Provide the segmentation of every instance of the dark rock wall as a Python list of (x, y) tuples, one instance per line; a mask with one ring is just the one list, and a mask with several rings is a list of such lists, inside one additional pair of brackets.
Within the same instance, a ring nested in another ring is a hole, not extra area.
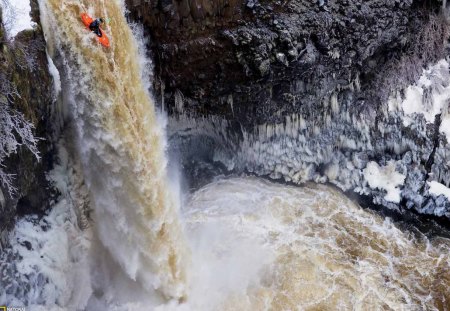
[[(292, 0), (288, 1), (150, 1), (126, 0), (133, 19), (143, 23), (151, 37), (151, 48), (156, 63), (157, 87), (164, 96), (169, 109), (175, 109), (176, 93), (180, 92), (186, 100), (184, 110), (195, 113), (224, 116), (238, 121), (245, 126), (277, 120), (277, 116), (298, 111), (303, 104), (319, 100), (359, 79), (363, 91), (357, 96), (362, 98), (382, 82), (374, 78), (404, 55), (414, 53), (418, 46), (419, 34), (428, 20), (431, 11), (436, 11), (440, 4), (427, 1), (395, 1), (383, 0), (329, 1), (321, 6), (319, 1)], [(377, 102), (384, 93), (370, 92), (370, 101)], [(293, 92), (292, 81), (296, 80), (298, 88)], [(439, 54), (443, 49), (427, 48)]]
[[(31, 121), (35, 127), (35, 135), (41, 139), (38, 146), (41, 158), (39, 162), (28, 149), (22, 147), (17, 154), (13, 155), (5, 161), (4, 171), (14, 175), (14, 185), (18, 190), (14, 197), (9, 197), (6, 189), (2, 188), (2, 192), (6, 197), (6, 203), (0, 214), (0, 233), (4, 233), (13, 226), (16, 217), (31, 213), (36, 214), (43, 213), (48, 207), (51, 192), (45, 173), (52, 167), (53, 149), (53, 142), (55, 135), (55, 129), (51, 121), (52, 109), (55, 96), (53, 88), (53, 81), (48, 69), (48, 64), (46, 52), (46, 45), (42, 31), (39, 24), (34, 30), (27, 30), (19, 33), (13, 41), (8, 40), (1, 24), (1, 13), (0, 16), (0, 69), (16, 87), (20, 97), (15, 97), (10, 104), (14, 109), (24, 114), (27, 120)], [(32, 13), (34, 21), (39, 22), (39, 15), (37, 2), (32, 0)]]

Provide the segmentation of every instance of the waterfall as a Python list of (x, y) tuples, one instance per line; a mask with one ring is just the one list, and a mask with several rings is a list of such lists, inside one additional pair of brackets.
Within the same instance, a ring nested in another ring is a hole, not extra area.
[[(307, 184), (296, 187), (251, 177), (225, 178), (221, 177), (187, 196), (181, 216), (178, 192), (170, 183), (165, 152), (165, 135), (150, 95), (138, 47), (138, 43), (124, 17), (124, 7), (120, 0), (39, 0), (41, 20), (47, 42), (48, 52), (61, 77), (61, 96), (69, 123), (59, 151), (59, 164), (48, 175), (62, 195), (44, 218), (26, 217), (17, 223), (9, 253), (0, 254), (0, 301), (34, 310), (37, 306), (52, 310), (146, 310), (171, 311), (202, 310), (343, 310), (392, 309), (401, 310), (444, 309), (450, 300), (450, 240), (437, 236), (430, 239), (415, 230), (360, 207), (338, 191), (327, 186)], [(237, 139), (227, 140), (227, 122), (219, 119), (179, 119), (182, 126), (174, 131), (187, 141), (196, 135), (202, 138), (204, 127), (227, 153), (213, 155), (215, 159), (226, 160), (232, 156), (241, 157), (247, 163), (267, 164), (254, 170), (274, 168), (276, 173), (296, 181), (312, 180), (312, 169), (307, 164), (318, 158), (328, 164), (332, 150), (321, 150), (319, 142), (321, 127), (310, 133), (302, 115), (287, 116), (285, 124), (262, 125), (243, 135), (242, 142)], [(109, 18), (105, 31), (111, 40), (111, 49), (102, 48), (92, 33), (83, 27), (79, 14), (87, 11), (91, 16)], [(342, 120), (355, 123), (361, 135), (339, 136), (341, 145), (370, 144), (368, 121), (346, 114)], [(343, 174), (341, 161), (323, 169), (329, 179)], [(84, 208), (89, 204), (93, 210), (92, 222), (87, 216), (80, 220), (76, 212)], [(396, 171), (392, 164), (376, 168), (382, 176)], [(334, 98), (329, 98), (337, 113), (340, 109)], [(293, 168), (302, 168), (300, 174), (295, 175)], [(289, 170), (279, 163), (290, 163)], [(177, 107), (183, 109), (182, 98)], [(332, 124), (325, 117), (324, 124)], [(392, 183), (395, 192), (398, 183)]]
[[(188, 254), (178, 215), (179, 205), (176, 192), (172, 191), (167, 176), (167, 163), (164, 152), (165, 145), (163, 128), (159, 125), (152, 100), (142, 79), (137, 44), (124, 16), (123, 4), (115, 0), (39, 0), (41, 19), (50, 53), (62, 74), (64, 104), (69, 107), (77, 136), (76, 149), (81, 161), (94, 212), (94, 226), (100, 242), (108, 251), (111, 258), (117, 263), (130, 279), (137, 282), (148, 291), (155, 291), (164, 298), (182, 299), (185, 295), (185, 264)], [(94, 35), (81, 25), (80, 14), (86, 10), (93, 17), (102, 16), (110, 20), (106, 31), (112, 42), (110, 49), (104, 49), (98, 44)]]

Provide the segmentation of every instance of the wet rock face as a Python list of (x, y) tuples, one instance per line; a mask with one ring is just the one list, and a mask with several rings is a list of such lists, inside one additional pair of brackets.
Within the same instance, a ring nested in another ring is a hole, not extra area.
[[(45, 173), (52, 167), (53, 141), (55, 133), (51, 118), (54, 100), (53, 81), (48, 71), (48, 65), (46, 51), (46, 46), (43, 33), (39, 26), (34, 30), (27, 30), (18, 34), (13, 42), (8, 42), (2, 25), (0, 27), (0, 70), (16, 88), (19, 95), (11, 100), (11, 107), (24, 115), (26, 119), (32, 122), (35, 127), (34, 135), (41, 139), (38, 146), (41, 158), (39, 162), (27, 148), (20, 148), (17, 154), (14, 154), (4, 161), (4, 171), (14, 175), (14, 186), (18, 190), (13, 197), (8, 196), (8, 191), (2, 186), (0, 187), (4, 198), (0, 215), (0, 235), (12, 227), (17, 216), (22, 216), (26, 214), (41, 214), (47, 209), (51, 193)], [(39, 15), (37, 2), (32, 0), (32, 12), (34, 21), (39, 21)]]

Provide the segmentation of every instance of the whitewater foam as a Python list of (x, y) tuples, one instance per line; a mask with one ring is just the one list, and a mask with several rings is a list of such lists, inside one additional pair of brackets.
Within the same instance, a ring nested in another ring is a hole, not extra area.
[[(200, 266), (207, 267), (210, 262), (225, 260), (231, 255), (241, 254), (237, 264), (232, 265), (222, 264), (222, 270), (233, 275), (234, 268), (239, 264), (245, 267), (247, 259), (251, 259), (252, 268), (245, 281), (240, 281), (241, 275), (235, 278), (235, 291), (227, 291), (221, 288), (227, 283), (219, 278), (209, 285), (207, 297), (199, 297), (201, 303), (210, 302), (208, 306), (192, 303), (191, 310), (367, 310), (385, 308), (404, 310), (443, 309), (448, 303), (450, 296), (448, 289), (450, 284), (450, 241), (442, 239), (431, 241), (424, 237), (419, 238), (398, 229), (392, 222), (356, 205), (337, 191), (325, 186), (311, 185), (300, 188), (276, 184), (256, 178), (236, 178), (212, 183), (194, 193), (187, 207), (190, 241), (197, 241), (202, 236), (207, 246), (192, 244), (193, 254), (202, 248), (207, 255), (192, 260), (200, 260)], [(251, 245), (247, 250), (232, 249), (247, 238)], [(215, 289), (223, 295), (214, 296)], [(195, 232), (204, 230), (199, 236)]]
[(61, 142), (58, 149), (58, 159), (54, 169), (48, 173), (49, 180), (61, 194), (60, 199), (54, 203), (49, 213), (42, 218), (35, 216), (27, 216), (17, 222), (9, 240), (10, 246), (1, 254), (0, 263), (1, 276), (0, 281), (0, 301), (2, 305), (22, 307), (23, 305), (37, 311), (40, 306), (46, 306), (55, 310), (60, 308), (71, 309), (83, 309), (92, 293), (89, 264), (89, 253), (91, 237), (91, 230), (81, 230), (83, 218), (77, 211), (81, 211), (79, 204), (83, 204), (88, 201), (86, 194), (81, 191), (82, 185), (74, 164), (70, 159)]

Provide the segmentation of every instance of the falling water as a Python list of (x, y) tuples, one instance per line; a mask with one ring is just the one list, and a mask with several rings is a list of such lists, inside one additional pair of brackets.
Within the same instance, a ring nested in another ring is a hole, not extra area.
[[(40, 0), (41, 17), (47, 43), (65, 78), (64, 93), (65, 103), (70, 105), (77, 133), (78, 143), (77, 149), (83, 165), (83, 171), (94, 207), (94, 221), (100, 242), (131, 279), (138, 282), (149, 291), (155, 290), (167, 298), (182, 298), (185, 294), (185, 279), (186, 247), (178, 218), (178, 202), (176, 193), (172, 191), (168, 182), (164, 149), (163, 128), (158, 124), (153, 103), (141, 78), (137, 45), (124, 16), (124, 9), (118, 1)], [(86, 10), (93, 16), (102, 16), (110, 20), (106, 31), (112, 39), (111, 49), (106, 50), (96, 43), (94, 35), (81, 26), (80, 14)]]

